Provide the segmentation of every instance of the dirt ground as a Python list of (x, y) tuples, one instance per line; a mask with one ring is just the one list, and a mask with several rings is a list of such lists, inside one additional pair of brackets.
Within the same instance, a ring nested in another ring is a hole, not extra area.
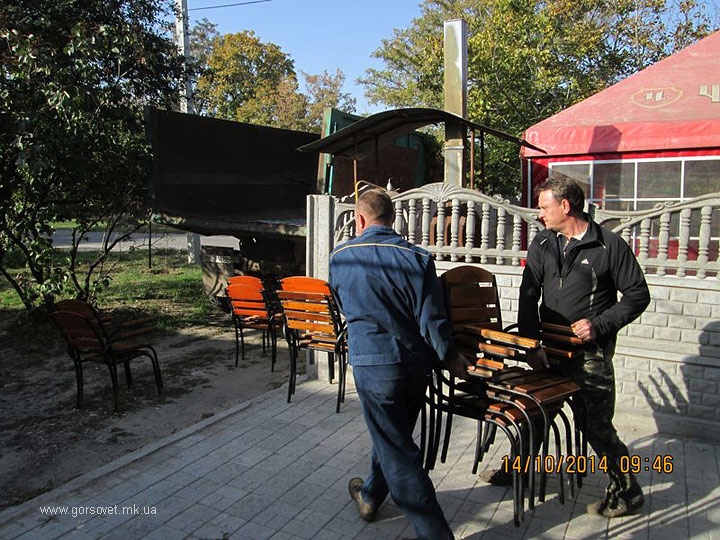
[(234, 364), (234, 332), (228, 315), (222, 314), (203, 328), (185, 329), (176, 335), (162, 337), (147, 335), (158, 352), (164, 387), (163, 395), (158, 395), (149, 359), (139, 358), (132, 362), (133, 388), (127, 388), (121, 368), (119, 372), (119, 412), (114, 414), (110, 374), (105, 366), (89, 364), (84, 367), (85, 385), (83, 407), (76, 409), (76, 384), (72, 360), (59, 348), (51, 354), (29, 359), (3, 346), (0, 359), (0, 509), (21, 503), (143, 446), (286, 383), (289, 371), (287, 346), (283, 338), (279, 338), (276, 371), (271, 373), (269, 351), (263, 356), (260, 334), (252, 331), (246, 342), (246, 359), (237, 369)]

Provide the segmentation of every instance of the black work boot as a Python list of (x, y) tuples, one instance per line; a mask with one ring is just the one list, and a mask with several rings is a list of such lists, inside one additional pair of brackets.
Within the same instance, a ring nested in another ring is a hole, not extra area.
[(613, 479), (607, 489), (605, 496), (601, 499), (587, 505), (586, 508), (587, 513), (595, 515), (601, 515), (607, 518), (612, 518), (621, 517), (630, 514), (644, 505), (644, 498), (642, 490), (634, 477), (629, 477), (630, 486), (625, 492), (619, 492), (617, 485)]

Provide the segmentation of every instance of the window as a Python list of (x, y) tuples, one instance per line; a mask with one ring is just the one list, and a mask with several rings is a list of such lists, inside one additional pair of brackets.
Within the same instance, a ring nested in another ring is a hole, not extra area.
[(623, 162), (612, 162), (610, 163), (598, 163), (594, 165), (593, 199), (611, 201), (634, 198), (635, 190), (635, 164)]
[(704, 194), (720, 192), (720, 157), (714, 156), (705, 158), (692, 157), (633, 160), (593, 161), (550, 164), (550, 171), (563, 174), (577, 180), (584, 189), (588, 201), (608, 210), (638, 210), (651, 207), (660, 202), (687, 200)]
[(684, 198), (692, 198), (709, 193), (720, 192), (720, 159), (706, 160), (689, 161), (685, 163), (684, 188)]
[(641, 162), (637, 163), (637, 179), (636, 198), (641, 199), (661, 199), (666, 200), (679, 199), (681, 196), (681, 185), (682, 183), (681, 172), (682, 161), (653, 161), (651, 162)]

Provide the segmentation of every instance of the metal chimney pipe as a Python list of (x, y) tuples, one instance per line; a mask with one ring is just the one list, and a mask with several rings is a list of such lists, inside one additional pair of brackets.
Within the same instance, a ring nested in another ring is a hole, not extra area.
[[(445, 110), (463, 118), (467, 118), (467, 84), (468, 62), (467, 46), (468, 40), (467, 22), (461, 19), (454, 19), (444, 22), (444, 98)], [(462, 187), (464, 183), (464, 162), (465, 134), (463, 125), (453, 122), (446, 122), (445, 126), (444, 165), (444, 183)]]

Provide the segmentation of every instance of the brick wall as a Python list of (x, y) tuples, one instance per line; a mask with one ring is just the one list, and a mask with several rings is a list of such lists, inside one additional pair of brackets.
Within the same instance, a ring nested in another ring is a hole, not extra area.
[[(707, 440), (720, 440), (720, 280), (711, 279), (660, 277), (649, 275), (647, 279), (652, 299), (648, 308), (643, 315), (620, 332), (614, 363), (617, 383), (616, 419), (619, 424), (628, 421), (654, 422), (658, 432), (701, 438)], [(523, 268), (517, 267), (482, 265), (495, 274), (498, 284), (505, 326), (516, 321), (518, 305), (517, 298)], [(442, 262), (437, 264), (439, 272), (446, 270), (451, 264)]]

